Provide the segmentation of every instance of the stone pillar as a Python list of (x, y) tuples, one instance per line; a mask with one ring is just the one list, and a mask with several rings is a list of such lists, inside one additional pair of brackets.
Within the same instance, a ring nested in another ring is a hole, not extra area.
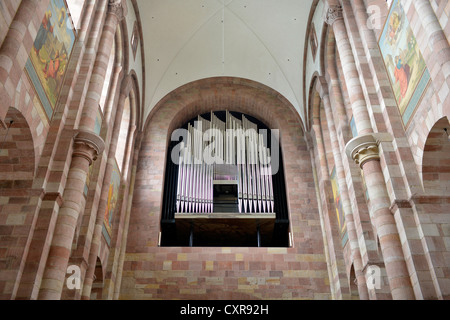
[[(95, 126), (95, 120), (97, 115), (109, 58), (118, 24), (123, 17), (122, 6), (120, 0), (110, 0), (98, 50), (79, 126), (79, 130), (75, 138), (72, 162), (69, 171), (64, 194), (64, 205), (60, 210), (39, 295), (39, 299), (60, 299), (62, 292), (78, 218), (84, 207), (84, 193), (85, 184), (89, 168), (99, 155), (104, 151), (105, 145), (103, 140), (94, 132)], [(80, 266), (81, 283), (88, 263), (84, 260), (85, 266)]]
[(348, 157), (354, 160), (363, 170), (366, 184), (370, 200), (370, 217), (378, 236), (386, 269), (387, 276), (393, 299), (398, 299), (403, 300), (415, 298), (400, 239), (395, 219), (390, 209), (390, 200), (386, 189), (384, 177), (381, 167), (378, 142), (375, 134), (369, 134), (360, 136), (352, 140), (347, 144), (346, 151)]
[(363, 271), (364, 267), (358, 242), (358, 238), (349, 196), (344, 169), (335, 126), (332, 113), (330, 99), (328, 92), (324, 90), (321, 90), (321, 96), (323, 103), (327, 121), (336, 169), (336, 175), (342, 202), (342, 206), (344, 213), (347, 226), (347, 230), (349, 239), (349, 243), (352, 254), (359, 295), (361, 300), (368, 300), (369, 296), (365, 276)]
[[(378, 145), (372, 135), (373, 131), (355, 61), (348, 37), (344, 20), (342, 7), (338, 5), (330, 5), (326, 17), (326, 22), (333, 28), (340, 57), (351, 103), (353, 114), (358, 132), (361, 136), (350, 141), (345, 149), (350, 150), (348, 154), (359, 164), (364, 173), (371, 204), (369, 209), (372, 222), (376, 228), (382, 251), (391, 292), (393, 299), (415, 299), (414, 294), (402, 249), (399, 235), (394, 218), (390, 210), (390, 203), (381, 166)], [(371, 143), (366, 143), (367, 137), (372, 137)]]
[(336, 41), (336, 45), (340, 56), (343, 72), (346, 84), (356, 126), (359, 134), (364, 134), (373, 132), (373, 131), (362, 87), (359, 78), (359, 74), (357, 68), (350, 41), (349, 40), (343, 17), (342, 8), (341, 6), (330, 6), (327, 13), (326, 21), (333, 29)]
[(90, 166), (104, 150), (104, 142), (99, 136), (86, 131), (79, 131), (74, 138), (73, 156), (67, 179), (66, 186), (63, 197), (64, 203), (59, 212), (52, 241), (39, 295), (38, 299), (46, 299), (55, 300), (60, 299), (67, 270), (67, 265), (70, 257), (74, 235), (79, 215), (82, 209), (83, 204), (84, 190), (88, 170)]
[(83, 130), (92, 131), (94, 127), (99, 106), (99, 103), (103, 88), (109, 60), (113, 44), (115, 40), (115, 36), (118, 24), (124, 18), (122, 6), (120, 0), (110, 0), (108, 6), (108, 10), (99, 45), (95, 63), (89, 85), (89, 90), (87, 94), (83, 111), (82, 118), (80, 122), (79, 128)]

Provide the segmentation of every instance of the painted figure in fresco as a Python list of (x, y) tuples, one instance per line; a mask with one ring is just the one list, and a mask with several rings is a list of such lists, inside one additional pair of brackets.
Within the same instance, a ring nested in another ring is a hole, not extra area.
[(50, 17), (51, 19), (52, 15), (51, 11), (47, 11), (45, 14), (44, 18), (43, 18), (41, 26), (37, 34), (34, 44), (34, 49), (37, 57), (40, 57), (39, 53), (42, 48), (47, 40), (48, 34), (53, 34), (53, 27), (51, 24)]
[(108, 196), (107, 207), (105, 211), (104, 218), (105, 223), (109, 226), (111, 226), (112, 220), (112, 218), (117, 201), (117, 196), (114, 191), (114, 186), (115, 185), (111, 184), (109, 189)]
[(67, 58), (67, 54), (63, 51), (61, 55), (58, 49), (56, 52), (53, 58), (46, 62), (43, 71), (45, 80), (52, 78), (56, 80), (57, 76), (62, 76), (63, 72), (64, 73), (63, 63)]
[(399, 34), (399, 29), (401, 26), (401, 18), (397, 12), (393, 12), (389, 21), (389, 26), (388, 24), (389, 31), (388, 33), (389, 41), (391, 45), (397, 42)]
[(379, 45), (388, 74), (391, 81), (392, 87), (398, 107), (405, 125), (409, 122), (420, 100), (418, 98), (422, 96), (430, 77), (429, 71), (427, 69), (412, 29), (410, 23), (400, 0), (393, 0), (389, 15), (381, 36), (379, 41)]
[(403, 60), (401, 56), (396, 56), (395, 61), (395, 67), (394, 74), (396, 81), (396, 83), (399, 83), (400, 87), (400, 92), (399, 103), (401, 103), (402, 99), (405, 98), (408, 89), (411, 73), (411, 69), (409, 65), (409, 64), (403, 62)]

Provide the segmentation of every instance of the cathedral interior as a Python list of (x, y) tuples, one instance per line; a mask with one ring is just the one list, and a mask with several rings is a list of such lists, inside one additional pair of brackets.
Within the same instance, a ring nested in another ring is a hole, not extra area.
[(448, 0), (13, 0), (0, 0), (0, 300), (449, 300), (450, 294), (450, 4)]

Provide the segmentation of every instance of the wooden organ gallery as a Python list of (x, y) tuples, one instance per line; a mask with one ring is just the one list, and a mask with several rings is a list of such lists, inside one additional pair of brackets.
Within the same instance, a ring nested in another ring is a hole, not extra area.
[(160, 246), (237, 246), (254, 247), (289, 246), (289, 225), (282, 160), (278, 134), (277, 130), (269, 130), (263, 123), (252, 117), (243, 114), (226, 111), (220, 111), (198, 116), (173, 133), (167, 156)]

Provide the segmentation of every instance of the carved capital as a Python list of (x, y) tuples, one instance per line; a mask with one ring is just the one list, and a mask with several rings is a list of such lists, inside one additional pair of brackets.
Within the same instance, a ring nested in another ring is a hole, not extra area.
[(365, 163), (371, 160), (380, 160), (379, 151), (378, 145), (367, 145), (365, 146), (360, 148), (356, 151), (354, 152), (353, 157), (354, 161), (362, 168)]
[(111, 14), (115, 15), (118, 19), (120, 22), (124, 17), (124, 9), (121, 1), (119, 0), (109, 0), (108, 5), (108, 13)]
[(333, 5), (328, 7), (325, 18), (325, 22), (329, 25), (332, 26), (337, 20), (342, 19), (343, 19), (343, 9), (341, 5)]
[(74, 138), (74, 144), (73, 157), (82, 157), (88, 160), (90, 165), (96, 160), (98, 156), (103, 152), (105, 148), (105, 144), (102, 138), (96, 134), (92, 132), (84, 131), (78, 131)]
[(379, 162), (380, 158), (379, 145), (377, 140), (374, 135), (370, 134), (368, 135), (364, 135), (353, 139), (347, 144), (346, 149), (347, 156), (353, 160), (362, 168), (366, 162), (375, 160)]

